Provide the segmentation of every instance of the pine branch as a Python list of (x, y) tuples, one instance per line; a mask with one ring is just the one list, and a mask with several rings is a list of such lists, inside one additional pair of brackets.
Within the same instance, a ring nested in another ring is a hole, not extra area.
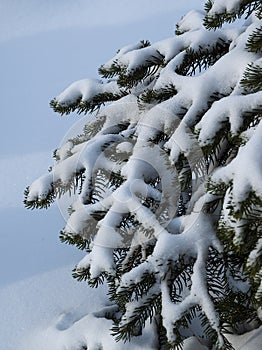
[(58, 103), (60, 102), (55, 99), (51, 100), (50, 105), (50, 107), (55, 111), (53, 112), (57, 112), (62, 115), (66, 114), (67, 115), (75, 111), (79, 114), (86, 114), (89, 112), (91, 113), (96, 111), (100, 109), (105, 103), (115, 101), (127, 95), (127, 91), (121, 90), (119, 94), (116, 94), (108, 92), (100, 93), (93, 97), (91, 100), (85, 101), (82, 100), (82, 97), (80, 97), (73, 102), (64, 104)]
[(143, 298), (143, 302), (138, 306), (133, 309), (131, 315), (128, 315), (128, 318), (126, 320), (126, 315), (123, 316), (120, 322), (114, 325), (111, 329), (115, 338), (117, 342), (121, 340), (125, 342), (130, 341), (131, 337), (141, 334), (141, 330), (145, 327), (145, 324), (148, 318), (152, 323), (155, 314), (159, 314), (161, 306), (161, 293), (153, 293)]
[(167, 340), (166, 330), (164, 326), (163, 325), (163, 319), (161, 315), (161, 314), (155, 317), (155, 324), (157, 329), (158, 341), (158, 348), (164, 350), (173, 350), (173, 345), (169, 343), (168, 338)]
[[(110, 79), (121, 74), (122, 70), (121, 66), (118, 63), (116, 59), (110, 66), (111, 67), (105, 67), (103, 64), (98, 70), (99, 74), (104, 78), (106, 79)], [(149, 41), (147, 39), (146, 41), (142, 40), (141, 39), (139, 47), (136, 49), (141, 49), (147, 47), (148, 47), (151, 45)], [(121, 53), (119, 49), (117, 53)]]
[(241, 18), (244, 14), (246, 19), (253, 13), (256, 11), (259, 14), (261, 10), (261, 1), (259, 0), (243, 0), (240, 2), (240, 6), (235, 11), (230, 13), (225, 10), (222, 12), (209, 15), (209, 13), (212, 8), (214, 1), (215, 0), (208, 0), (205, 5), (206, 15), (204, 19), (204, 25), (208, 30), (220, 28), (225, 22), (227, 23), (231, 23), (235, 21), (236, 19)]
[[(262, 90), (262, 67), (258, 65), (254, 64), (249, 64), (245, 71), (241, 80), (240, 83), (243, 87), (247, 88), (249, 93), (254, 93), (259, 91)], [(259, 113), (260, 112), (261, 114), (261, 110), (257, 112)], [(262, 109), (262, 108), (260, 105), (261, 109)]]
[[(256, 188), (248, 176), (247, 191), (235, 196), (237, 184), (235, 162), (242, 161), (238, 157), (260, 129), (262, 107), (259, 103), (262, 75), (258, 54), (261, 50), (261, 27), (257, 27), (249, 37), (245, 48), (242, 33), (249, 30), (244, 27), (239, 32), (225, 29), (212, 33), (204, 30), (199, 21), (203, 14), (194, 12), (194, 26), (189, 23), (192, 13), (181, 22), (181, 30), (185, 29), (184, 35), (152, 45), (147, 41), (125, 47), (110, 61), (98, 70), (105, 79), (115, 79), (106, 83), (91, 79), (76, 82), (50, 103), (51, 107), (61, 114), (95, 112), (108, 102), (112, 105), (92, 118), (82, 131), (54, 152), (57, 163), (48, 175), (42, 178), (25, 191), (25, 206), (29, 208), (47, 208), (57, 196), (78, 193), (80, 197), (69, 207), (69, 220), (60, 235), (61, 242), (73, 245), (89, 254), (73, 271), (73, 277), (94, 287), (107, 282), (109, 300), (114, 303), (112, 313), (98, 312), (93, 316), (109, 318), (115, 322), (112, 331), (117, 341), (132, 341), (132, 336), (141, 336), (145, 325), (151, 322), (157, 334), (159, 349), (182, 349), (184, 340), (193, 334), (201, 332), (208, 346), (226, 350), (233, 349), (224, 336), (227, 331), (238, 333), (251, 323), (259, 324), (256, 314), (261, 298), (260, 288), (261, 280), (262, 198), (252, 188)], [(215, 29), (240, 17), (261, 14), (261, 1), (243, 0), (234, 3), (236, 9), (229, 13), (224, 8), (229, 8), (225, 1), (217, 2), (222, 13), (214, 13), (216, 0), (207, 0), (205, 23), (206, 29)], [(242, 54), (240, 66), (229, 60), (236, 52)], [(225, 54), (228, 65), (221, 68)], [(209, 171), (210, 177), (205, 189), (206, 175)], [(144, 189), (132, 184), (138, 180)], [(184, 123), (189, 127), (188, 135), (183, 128)], [(255, 138), (254, 149), (258, 149), (259, 142)], [(168, 318), (169, 308), (174, 310), (174, 314)], [(247, 68), (239, 85), (244, 66)], [(208, 72), (198, 76), (204, 69)], [(193, 137), (198, 136), (200, 144)]]
[(217, 347), (214, 347), (218, 350), (234, 350), (234, 348), (232, 345), (223, 334), (219, 334), (218, 336), (217, 332), (212, 328), (208, 319), (204, 313), (201, 313), (199, 317), (200, 317), (201, 322), (201, 326), (202, 326), (207, 337), (210, 341), (212, 345), (213, 344)]
[(226, 42), (222, 39), (218, 39), (218, 40), (213, 46), (209, 45), (205, 49), (200, 46), (197, 51), (191, 48), (187, 49), (184, 56), (183, 61), (176, 69), (176, 73), (183, 75), (187, 75), (192, 76), (206, 69), (214, 64), (224, 55), (228, 52), (230, 43)]
[(151, 90), (149, 89), (147, 90), (139, 96), (138, 101), (140, 109), (144, 110), (144, 104), (151, 104), (155, 105), (171, 98), (177, 94), (177, 90), (173, 84), (170, 84), (160, 90)]
[(78, 234), (74, 235), (74, 234), (63, 231), (61, 231), (59, 237), (61, 242), (67, 244), (71, 245), (75, 245), (78, 249), (83, 250), (88, 250), (90, 242), (88, 240), (84, 239), (82, 235)]
[[(247, 46), (248, 51), (257, 53), (261, 52), (262, 48), (262, 26), (256, 28), (253, 32), (249, 37), (247, 41), (246, 48)], [(261, 6), (262, 8), (262, 5)]]
[(90, 266), (89, 266), (85, 268), (74, 267), (72, 274), (73, 278), (74, 278), (80, 282), (85, 281), (87, 281), (89, 286), (92, 288), (96, 288), (104, 283), (107, 277), (107, 274), (104, 272), (102, 272), (99, 276), (95, 278), (91, 278), (90, 270)]
[(176, 323), (175, 321), (173, 329), (174, 333), (175, 341), (172, 342), (172, 349), (181, 350), (183, 350), (184, 340), (188, 337), (182, 334), (184, 329), (189, 329), (192, 324), (193, 320), (196, 319), (196, 318), (199, 313), (200, 309), (201, 308), (197, 305), (188, 309), (188, 310)]
[(138, 301), (143, 295), (147, 294), (150, 289), (152, 288), (156, 281), (155, 275), (151, 273), (147, 272), (145, 272), (141, 277), (139, 282), (137, 283), (132, 282), (127, 286), (120, 286), (117, 290), (117, 300), (123, 301), (124, 299), (124, 304), (133, 300), (134, 300)]
[(45, 196), (45, 198), (34, 200), (28, 200), (28, 197), (30, 192), (30, 188), (29, 186), (25, 189), (24, 194), (24, 201), (23, 201), (25, 208), (30, 209), (46, 209), (55, 201), (56, 195), (53, 185), (51, 191), (48, 192)]
[(156, 51), (156, 55), (149, 58), (145, 61), (145, 63), (136, 68), (129, 72), (127, 71), (127, 67), (121, 67), (121, 71), (119, 72), (118, 79), (118, 83), (120, 87), (127, 87), (130, 89), (141, 82), (145, 81), (147, 78), (152, 77), (155, 75), (159, 68), (164, 66), (164, 56), (158, 51)]

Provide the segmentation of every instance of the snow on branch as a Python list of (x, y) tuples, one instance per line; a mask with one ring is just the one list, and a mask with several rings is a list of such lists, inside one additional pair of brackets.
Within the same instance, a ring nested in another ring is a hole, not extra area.
[[(86, 255), (76, 267), (73, 275), (80, 281), (86, 280), (93, 288), (106, 281), (109, 289), (109, 298), (116, 310), (109, 316), (114, 324), (111, 330), (118, 341), (133, 341), (141, 336), (147, 326), (157, 335), (156, 348), (179, 348), (191, 333), (207, 346), (225, 350), (233, 349), (224, 334), (227, 329), (237, 332), (246, 327), (259, 324), (257, 309), (261, 296), (260, 247), (262, 196), (262, 165), (260, 153), (262, 134), (261, 109), (261, 50), (257, 48), (260, 41), (258, 29), (262, 22), (254, 12), (258, 9), (258, 1), (210, 1), (206, 5), (206, 12), (192, 11), (178, 23), (175, 37), (152, 44), (146, 41), (124, 47), (108, 62), (98, 70), (106, 81), (86, 79), (74, 83), (51, 102), (52, 107), (61, 114), (73, 112), (84, 113), (96, 111), (88, 120), (83, 130), (79, 130), (55, 151), (55, 163), (48, 174), (37, 180), (26, 190), (25, 205), (30, 208), (46, 207), (57, 198), (59, 207), (67, 222), (60, 236), (63, 242), (73, 244), (86, 251)], [(213, 30), (208, 29), (221, 27), (224, 21), (230, 22), (244, 13), (251, 16), (244, 24)]]
[(245, 200), (250, 192), (255, 192), (261, 199), (262, 195), (262, 161), (260, 151), (261, 147), (262, 127), (262, 122), (260, 121), (259, 125), (255, 129), (250, 139), (246, 144), (239, 148), (238, 154), (236, 156), (228, 165), (217, 170), (212, 176), (212, 181), (217, 182), (224, 182), (227, 184), (232, 183), (232, 199), (237, 207)]
[(58, 96), (52, 100), (50, 104), (54, 111), (63, 114), (68, 114), (76, 110), (79, 114), (84, 112), (93, 111), (97, 109), (102, 105), (108, 102), (116, 100), (125, 95), (124, 91), (119, 89), (118, 84), (114, 81), (104, 83), (98, 80), (92, 79), (84, 79), (73, 83), (64, 91)]
[(215, 29), (221, 27), (226, 22), (230, 23), (235, 21), (236, 19), (241, 17), (245, 14), (245, 19), (252, 15), (250, 14), (256, 13), (258, 18), (261, 18), (261, 0), (234, 0), (230, 1), (222, 0), (208, 0), (205, 5), (206, 13), (204, 20), (204, 24), (207, 29)]

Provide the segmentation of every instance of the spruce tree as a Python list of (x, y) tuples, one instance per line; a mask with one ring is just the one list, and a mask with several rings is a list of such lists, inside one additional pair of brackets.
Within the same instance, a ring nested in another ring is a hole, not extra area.
[(88, 120), (82, 132), (69, 139), (54, 152), (55, 164), (46, 175), (35, 181), (25, 192), (25, 207), (30, 208), (46, 208), (57, 198), (70, 194), (67, 223), (60, 236), (62, 242), (75, 245), (86, 252), (86, 256), (74, 269), (73, 276), (80, 281), (87, 281), (92, 288), (107, 282), (111, 304), (104, 316), (112, 321), (111, 331), (116, 341), (130, 342), (141, 337), (145, 326), (151, 328), (155, 338), (155, 349), (181, 349), (186, 338), (195, 336), (210, 349), (234, 349), (226, 337), (226, 333), (240, 334), (261, 325), (262, 277), (261, 265), (262, 253), (262, 171), (261, 144), (262, 139), (261, 102), (262, 61), (261, 57), (262, 37), (261, 29), (262, 9), (261, 1), (243, 0), (208, 0), (203, 11), (191, 11), (177, 24), (174, 37), (153, 44), (144, 41), (124, 47), (108, 62), (99, 68), (101, 80), (87, 79), (76, 82), (51, 101), (51, 108), (62, 115), (76, 112)]

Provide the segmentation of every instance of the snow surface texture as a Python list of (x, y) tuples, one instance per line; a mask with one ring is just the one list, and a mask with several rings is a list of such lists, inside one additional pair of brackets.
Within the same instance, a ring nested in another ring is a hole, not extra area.
[[(152, 335), (146, 334), (142, 343), (129, 345), (112, 343), (112, 338), (108, 331), (108, 321), (103, 318), (96, 318), (91, 315), (106, 302), (106, 292), (105, 288), (91, 289), (82, 283), (78, 283), (72, 279), (70, 272), (70, 265), (66, 267), (25, 280), (9, 286), (0, 290), (0, 308), (1, 312), (0, 329), (1, 349), (8, 350), (45, 350), (49, 349), (56, 350), (74, 350), (76, 345), (79, 345), (79, 339), (91, 338), (93, 342), (91, 349), (96, 349), (96, 346), (103, 344), (107, 350), (157, 350), (151, 345)], [(229, 336), (236, 350), (260, 350), (261, 328), (241, 336)], [(207, 348), (200, 344), (193, 336), (185, 342), (184, 350), (206, 350)], [(89, 316), (83, 317), (88, 312)]]
[[(104, 298), (105, 290), (101, 289), (98, 294), (97, 290), (92, 290), (84, 284), (80, 284), (73, 280), (70, 272), (71, 266), (66, 267), (36, 276), (8, 286), (0, 290), (0, 307), (1, 311), (0, 340), (0, 345), (1, 349), (9, 350), (36, 349), (35, 343), (29, 346), (30, 340), (34, 333), (41, 333), (45, 328), (46, 332), (50, 328), (61, 332), (70, 327), (72, 323), (86, 312), (91, 312), (104, 303)], [(55, 338), (43, 340), (46, 337), (42, 337), (42, 349), (55, 349), (52, 344)]]

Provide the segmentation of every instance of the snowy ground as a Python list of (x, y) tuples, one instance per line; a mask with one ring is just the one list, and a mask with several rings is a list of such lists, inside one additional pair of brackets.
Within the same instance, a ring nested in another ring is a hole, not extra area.
[[(70, 272), (71, 266), (61, 268), (32, 277), (0, 289), (0, 306), (1, 314), (0, 329), (1, 349), (8, 350), (44, 350), (48, 349), (57, 350), (70, 350), (75, 348), (81, 340), (95, 339), (98, 343), (93, 343), (94, 348), (100, 344), (106, 344), (105, 350), (137, 350), (142, 349), (155, 350), (150, 344), (153, 336), (145, 332), (143, 343), (128, 345), (114, 343), (107, 330), (110, 322), (103, 319), (93, 318), (92, 313), (102, 308), (106, 301), (105, 296), (106, 292), (105, 288), (91, 289), (83, 283), (79, 283), (72, 279)], [(236, 350), (261, 350), (261, 329), (238, 337), (230, 337)], [(195, 339), (191, 338), (185, 344), (185, 350), (206, 350)], [(88, 312), (90, 316), (84, 317)], [(99, 336), (96, 335), (99, 329)]]
[[(1, 167), (0, 178), (0, 213), (1, 227), (0, 244), (2, 248), (0, 258), (0, 349), (7, 350), (65, 350), (64, 344), (70, 335), (73, 342), (107, 326), (106, 322), (96, 324), (91, 316), (81, 320), (84, 314), (92, 312), (102, 306), (105, 299), (105, 290), (92, 290), (84, 284), (74, 281), (71, 276), (71, 270), (81, 257), (81, 253), (72, 248), (59, 244), (58, 233), (64, 224), (58, 209), (54, 207), (48, 211), (36, 212), (27, 211), (22, 207), (23, 190), (32, 180), (43, 172), (52, 163), (50, 154), (76, 119), (58, 118), (48, 107), (48, 102), (72, 81), (90, 76), (95, 78), (97, 68), (111, 57), (117, 49), (128, 43), (142, 39), (159, 40), (172, 33), (174, 23), (191, 7), (204, 2), (191, 0), (185, 5), (183, 1), (166, 1), (166, 11), (158, 11), (161, 1), (154, 1), (154, 7), (149, 0), (139, 1), (139, 18), (134, 18), (137, 11), (137, 2), (132, 2), (132, 6), (126, 11), (126, 1), (112, 1), (111, 16), (103, 10), (104, 1), (98, 0), (94, 9), (87, 1), (79, 0), (74, 2), (64, 1), (45, 1), (41, 8), (36, 7), (34, 0), (2, 0), (0, 6), (0, 44), (1, 50), (0, 81), (2, 126), (0, 160)], [(260, 350), (258, 331), (235, 339), (236, 349)], [(190, 339), (187, 349), (197, 349), (194, 340)], [(78, 320), (81, 324), (77, 335), (73, 323)], [(104, 338), (99, 340), (110, 343), (108, 332), (104, 332)], [(145, 342), (150, 350), (150, 339), (145, 333)], [(116, 345), (111, 343), (107, 348), (117, 350)], [(83, 327), (90, 330), (87, 334), (83, 331)], [(125, 349), (120, 345), (118, 349)]]
[[(35, 333), (40, 333), (44, 329), (47, 331), (50, 327), (61, 330), (67, 327), (66, 322), (69, 322), (69, 316), (72, 311), (79, 316), (79, 312), (93, 311), (94, 307), (101, 304), (101, 294), (94, 290), (90, 290), (85, 284), (79, 284), (71, 278), (70, 271), (70, 266), (65, 267), (32, 277), (10, 285), (0, 290), (0, 299), (1, 321), (0, 332), (1, 348), (6, 350), (37, 349), (31, 341)], [(43, 344), (46, 349), (54, 349), (50, 339), (47, 347), (46, 339)], [(62, 322), (63, 314), (67, 314), (68, 319)], [(30, 342), (31, 348), (27, 347)]]

